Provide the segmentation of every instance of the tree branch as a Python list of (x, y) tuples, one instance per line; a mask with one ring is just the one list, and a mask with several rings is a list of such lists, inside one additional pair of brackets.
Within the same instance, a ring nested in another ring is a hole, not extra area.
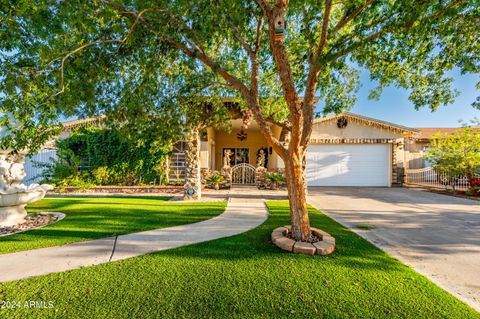
[[(136, 18), (133, 23), (128, 32), (122, 39), (118, 39), (100, 40), (91, 42), (83, 45), (77, 48), (66, 53), (61, 59), (60, 72), (60, 85), (61, 89), (49, 98), (53, 98), (63, 93), (64, 93), (65, 89), (64, 70), (66, 60), (73, 55), (78, 52), (86, 48), (99, 44), (116, 43), (122, 44), (125, 43), (135, 30), (141, 18), (146, 12), (155, 11), (164, 11), (162, 10), (152, 8), (148, 8), (143, 10), (138, 13)], [(61, 58), (55, 58), (47, 64), (51, 64)]]
[(272, 9), (270, 5), (267, 0), (256, 0), (257, 3), (260, 7), (264, 13), (266, 17), (267, 17), (269, 22), (272, 18)]
[[(258, 96), (253, 96), (251, 90), (248, 89), (242, 81), (223, 68), (211, 58), (193, 41), (184, 36), (186, 40), (192, 47), (191, 49), (176, 39), (168, 35), (160, 34), (160, 37), (164, 40), (168, 42), (189, 57), (198, 60), (211, 69), (215, 73), (219, 75), (234, 88), (240, 92), (253, 112), (256, 120), (259, 124), (262, 133), (268, 142), (282, 158), (286, 158), (286, 150), (280, 142), (274, 137), (269, 125), (264, 117), (259, 105)], [(131, 18), (139, 19), (138, 14), (116, 8), (121, 13)], [(143, 19), (140, 21), (147, 26), (148, 22)], [(159, 31), (149, 29), (157, 35)], [(173, 15), (169, 12), (168, 12), (171, 17)]]
[(242, 36), (240, 32), (237, 27), (230, 22), (228, 18), (224, 14), (223, 17), (227, 24), (229, 25), (233, 32), (234, 37), (236, 38), (250, 57), (255, 55), (254, 49), (252, 48)]
[(333, 61), (337, 59), (342, 56), (346, 55), (354, 50), (359, 47), (363, 45), (388, 34), (395, 33), (400, 30), (408, 30), (425, 24), (426, 21), (433, 20), (437, 19), (445, 15), (448, 9), (464, 2), (465, 1), (453, 1), (445, 5), (443, 9), (436, 13), (428, 16), (418, 21), (407, 21), (395, 26), (385, 27), (378, 31), (371, 34), (334, 54), (329, 54), (332, 52), (327, 53), (325, 62), (329, 61)]
[(325, 3), (321, 35), (317, 50), (312, 61), (310, 61), (310, 67), (307, 78), (306, 85), (305, 94), (302, 107), (303, 115), (303, 128), (300, 145), (304, 147), (308, 144), (312, 129), (314, 102), (314, 98), (318, 82), (319, 74), (322, 67), (319, 62), (319, 59), (328, 40), (328, 27), (330, 19), (330, 15), (332, 6), (332, 0), (326, 0)]
[(346, 25), (351, 21), (354, 19), (368, 7), (376, 0), (367, 0), (363, 5), (356, 9), (353, 13), (348, 16), (346, 16), (334, 27), (333, 32), (334, 33), (338, 32), (339, 31)]
[(327, 41), (327, 34), (330, 15), (332, 3), (332, 0), (326, 0), (325, 3), (325, 7), (322, 26), (320, 41), (315, 55), (316, 57), (314, 61), (315, 64), (317, 59), (320, 56)]
[(259, 71), (259, 62), (257, 57), (259, 49), (260, 43), (260, 38), (263, 21), (264, 20), (260, 18), (258, 19), (257, 20), (257, 24), (255, 44), (255, 48), (252, 50), (252, 54), (250, 55), (252, 67), (251, 68), (251, 81), (250, 86), (251, 94), (258, 99), (258, 93)]

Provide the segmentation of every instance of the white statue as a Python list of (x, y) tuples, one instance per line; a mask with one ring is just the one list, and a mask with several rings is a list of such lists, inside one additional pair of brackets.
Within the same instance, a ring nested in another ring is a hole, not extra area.
[[(0, 149), (0, 227), (11, 226), (25, 221), (26, 212), (25, 207), (28, 204), (40, 200), (45, 196), (46, 192), (53, 189), (53, 186), (45, 184), (44, 185), (34, 184), (27, 186), (21, 183), (26, 174), (24, 170), (24, 166), (25, 152), (16, 154), (12, 154), (11, 150)], [(0, 127), (1, 138), (8, 135), (8, 130), (4, 127)]]
[(232, 153), (230, 149), (226, 149), (224, 152), (224, 160), (223, 167), (228, 168), (226, 167), (230, 167), (230, 165), (231, 157)]
[(259, 154), (257, 157), (257, 167), (265, 167), (265, 162), (266, 158), (265, 157), (265, 153), (263, 149), (260, 149)]
[(44, 185), (34, 184), (27, 186), (21, 183), (23, 179), (26, 175), (24, 169), (24, 155), (16, 155), (0, 154), (0, 227), (11, 226), (24, 222), (27, 213), (24, 207), (28, 204), (40, 200), (45, 196), (46, 192), (53, 189), (53, 186), (45, 184)]

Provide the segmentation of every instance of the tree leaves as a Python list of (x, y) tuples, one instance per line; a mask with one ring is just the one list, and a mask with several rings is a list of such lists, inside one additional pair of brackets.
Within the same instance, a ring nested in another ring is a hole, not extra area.
[[(158, 131), (170, 139), (177, 138), (189, 118), (195, 126), (221, 119), (228, 115), (218, 97), (242, 97), (228, 80), (218, 74), (221, 69), (251, 89), (252, 80), (251, 52), (245, 46), (255, 47), (258, 19), (268, 19), (254, 0), (191, 0), (57, 1), (4, 1), (0, 3), (0, 112), (9, 112), (25, 126), (21, 129), (12, 128), (13, 137), (1, 145), (21, 149), (27, 146), (34, 152), (53, 132), (47, 128), (59, 123), (64, 116), (87, 116), (106, 113), (112, 117), (109, 121), (132, 131)], [(447, 71), (457, 67), (464, 73), (480, 73), (480, 5), (477, 0), (449, 1), (382, 0), (370, 2), (359, 0), (345, 2), (333, 1), (325, 44), (321, 52), (317, 52), (324, 12), (324, 1), (302, 0), (290, 2), (286, 12), (287, 26), (283, 41), (295, 89), (300, 95), (307, 90), (307, 75), (312, 66), (319, 66), (317, 93), (321, 98), (322, 113), (340, 112), (353, 106), (358, 85), (358, 69), (367, 69), (379, 86), (371, 96), (378, 96), (384, 87), (392, 85), (406, 89), (416, 108), (429, 107), (434, 111), (439, 105), (451, 103), (456, 95)], [(265, 118), (274, 117), (277, 122), (285, 121), (291, 114), (285, 102), (284, 87), (273, 59), (268, 27), (267, 22), (259, 34), (258, 61), (258, 95)], [(215, 62), (210, 68), (198, 60), (201, 53)], [(172, 41), (191, 49), (191, 56), (180, 50)], [(209, 109), (207, 113), (198, 102), (206, 100)], [(67, 54), (87, 44), (92, 44), (72, 54)], [(62, 72), (65, 80), (62, 91)]]

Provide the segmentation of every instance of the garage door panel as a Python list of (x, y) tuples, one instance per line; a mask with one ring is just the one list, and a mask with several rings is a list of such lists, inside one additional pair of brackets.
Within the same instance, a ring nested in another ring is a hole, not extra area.
[(310, 145), (307, 152), (307, 180), (309, 186), (388, 186), (389, 182), (389, 144), (332, 144), (328, 145)]

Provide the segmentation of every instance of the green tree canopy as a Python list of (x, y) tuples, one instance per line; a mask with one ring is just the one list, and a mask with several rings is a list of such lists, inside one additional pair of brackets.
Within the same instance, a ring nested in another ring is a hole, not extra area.
[[(286, 66), (293, 84), (292, 92), (305, 93), (312, 80), (309, 72), (314, 71), (318, 84), (315, 90), (321, 97), (322, 112), (339, 111), (353, 106), (360, 68), (366, 68), (379, 85), (371, 94), (376, 97), (386, 85), (395, 85), (409, 90), (410, 98), (416, 107), (427, 106), (435, 110), (439, 105), (452, 102), (455, 95), (447, 71), (457, 66), (464, 72), (479, 72), (479, 1), (293, 1), (263, 1), (241, 0), (201, 1), (179, 0), (169, 1), (121, 0), (67, 1), (44, 0), (39, 1), (2, 1), (0, 5), (0, 80), (1, 111), (10, 111), (23, 125), (14, 138), (2, 141), (12, 147), (34, 146), (47, 137), (37, 135), (46, 132), (64, 116), (89, 115), (116, 111), (120, 118), (133, 117), (138, 120), (137, 127), (154, 122), (166, 122), (171, 127), (179, 127), (184, 116), (180, 97), (199, 96), (239, 96), (238, 88), (232, 86), (232, 82), (220, 74), (227, 73), (242, 83), (258, 82), (258, 97), (278, 97), (283, 107), (264, 106), (261, 110), (278, 116), (275, 120), (282, 120), (288, 112), (282, 90), (288, 90), (279, 73), (278, 62), (272, 57), (266, 10), (278, 7), (287, 20), (283, 42)], [(258, 77), (251, 78), (251, 58), (254, 53), (258, 58)], [(3, 117), (1, 123), (9, 125), (8, 117)], [(158, 121), (149, 120), (153, 117), (159, 117)], [(204, 54), (208, 59), (199, 60)]]
[(462, 176), (466, 176), (473, 177), (476, 172), (480, 175), (480, 124), (479, 126), (467, 127), (458, 130), (456, 133), (447, 135), (437, 134), (432, 137), (431, 147), (426, 155), (427, 159), (433, 163), (433, 167), (439, 172), (446, 174), (453, 177)]

